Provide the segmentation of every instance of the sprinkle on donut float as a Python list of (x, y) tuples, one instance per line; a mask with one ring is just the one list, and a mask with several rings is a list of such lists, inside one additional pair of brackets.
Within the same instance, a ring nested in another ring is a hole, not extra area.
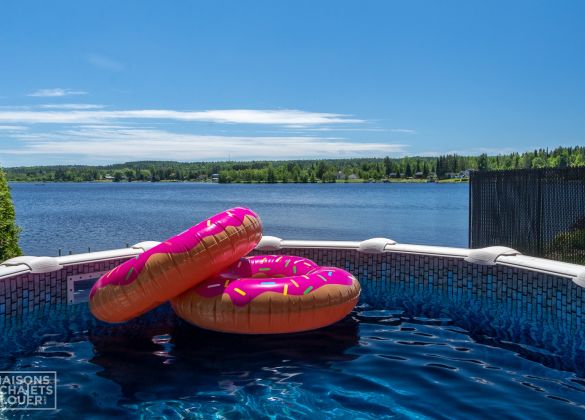
[(219, 274), (199, 284), (171, 301), (174, 311), (183, 319), (202, 328), (224, 332), (248, 334), (263, 334), (299, 332), (323, 327), (340, 320), (352, 311), (358, 301), (361, 288), (356, 278), (346, 271), (331, 267), (320, 267), (312, 261), (301, 257), (281, 255), (245, 257)]
[(261, 239), (262, 227), (259, 216), (251, 210), (244, 208), (233, 208), (212, 217), (167, 240), (118, 266), (100, 278), (93, 287), (90, 293), (89, 303), (92, 314), (100, 320), (114, 323), (127, 321), (179, 295), (188, 289), (226, 268), (251, 251)]

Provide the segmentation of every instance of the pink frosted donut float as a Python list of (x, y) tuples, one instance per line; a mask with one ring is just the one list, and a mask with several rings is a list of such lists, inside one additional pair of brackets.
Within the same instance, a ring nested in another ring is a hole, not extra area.
[(312, 261), (301, 257), (281, 255), (245, 257), (221, 273), (206, 280), (171, 301), (174, 311), (183, 319), (202, 328), (224, 332), (250, 334), (292, 333), (324, 327), (340, 320), (352, 311), (358, 301), (361, 289), (358, 280), (351, 274), (341, 269), (332, 267), (320, 267)]
[(91, 312), (98, 319), (112, 323), (127, 321), (179, 295), (200, 282), (226, 268), (251, 251), (261, 239), (262, 231), (261, 221), (257, 214), (246, 208), (233, 208), (212, 217), (167, 240), (118, 266), (100, 278), (91, 289), (89, 303)]

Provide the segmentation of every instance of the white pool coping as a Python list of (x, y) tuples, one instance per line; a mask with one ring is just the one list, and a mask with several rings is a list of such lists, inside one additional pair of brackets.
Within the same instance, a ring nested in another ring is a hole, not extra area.
[[(386, 238), (374, 238), (363, 241), (330, 241), (288, 240), (270, 236), (264, 236), (255, 250), (268, 252), (283, 249), (333, 249), (354, 250), (368, 254), (393, 253), (410, 254), (426, 256), (464, 259), (471, 264), (486, 265), (499, 265), (562, 277), (570, 279), (580, 287), (585, 287), (585, 266), (523, 255), (512, 249), (504, 247), (490, 247), (479, 249), (474, 249), (408, 244), (401, 244)], [(24, 256), (11, 259), (0, 264), (0, 279), (5, 279), (28, 273), (45, 273), (57, 271), (66, 266), (125, 258), (138, 255), (160, 243), (153, 241), (145, 241), (126, 248), (56, 257), (44, 257)]]

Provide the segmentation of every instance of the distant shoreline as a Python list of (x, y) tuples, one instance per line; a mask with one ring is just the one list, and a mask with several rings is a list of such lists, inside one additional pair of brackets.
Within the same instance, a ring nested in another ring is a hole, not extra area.
[(28, 184), (61, 184), (72, 183), (77, 184), (84, 183), (107, 184), (128, 184), (135, 183), (140, 184), (145, 183), (149, 184), (179, 183), (199, 184), (238, 185), (263, 185), (286, 184), (305, 185), (324, 184), (401, 184), (430, 184), (434, 183), (443, 184), (468, 183), (469, 179), (465, 178), (462, 179), (456, 178), (454, 179), (445, 179), (433, 181), (429, 181), (425, 179), (400, 179), (378, 180), (367, 180), (357, 179), (349, 181), (341, 180), (334, 182), (324, 182), (320, 181), (314, 182), (285, 182), (279, 181), (271, 183), (265, 182), (235, 182), (223, 183), (206, 181), (186, 180), (135, 181), (128, 181), (124, 180), (120, 181), (105, 180), (87, 181), (43, 181), (25, 180), (27, 181), (16, 180), (8, 181), (9, 183)]
[(9, 181), (44, 182), (97, 182), (104, 181), (125, 182), (185, 182), (254, 183), (264, 184), (287, 183), (423, 183), (427, 182), (450, 183), (467, 182), (473, 172), (478, 171), (585, 166), (585, 147), (559, 147), (552, 151), (541, 149), (530, 152), (491, 156), (484, 154), (477, 156), (463, 156), (451, 154), (434, 157), (425, 156), (403, 157), (328, 159), (271, 161), (229, 161), (207, 162), (147, 161), (137, 161), (106, 165), (52, 165), (9, 167), (3, 169)]

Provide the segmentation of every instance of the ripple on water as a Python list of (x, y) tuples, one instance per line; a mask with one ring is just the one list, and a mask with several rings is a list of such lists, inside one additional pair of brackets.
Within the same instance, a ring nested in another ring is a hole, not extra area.
[[(28, 332), (40, 329), (33, 324), (20, 330), (21, 336), (13, 337), (19, 345), (12, 354), (7, 346), (2, 347), (10, 356), (5, 367), (16, 369), (57, 370), (59, 378), (59, 412), (51, 414), (57, 417), (81, 417), (90, 412), (99, 417), (224, 418), (270, 417), (279, 418), (315, 418), (316, 413), (325, 418), (492, 418), (582, 416), (585, 403), (585, 380), (571, 373), (546, 367), (538, 357), (530, 358), (539, 348), (521, 346), (471, 334), (458, 326), (454, 319), (409, 312), (403, 308), (383, 309), (360, 307), (353, 314), (334, 326), (307, 333), (275, 336), (236, 336), (204, 331), (177, 320), (173, 315), (161, 310), (160, 317), (120, 326), (109, 326), (96, 322), (87, 311), (77, 309), (55, 319), (38, 334)], [(15, 328), (10, 334), (19, 334)]]

